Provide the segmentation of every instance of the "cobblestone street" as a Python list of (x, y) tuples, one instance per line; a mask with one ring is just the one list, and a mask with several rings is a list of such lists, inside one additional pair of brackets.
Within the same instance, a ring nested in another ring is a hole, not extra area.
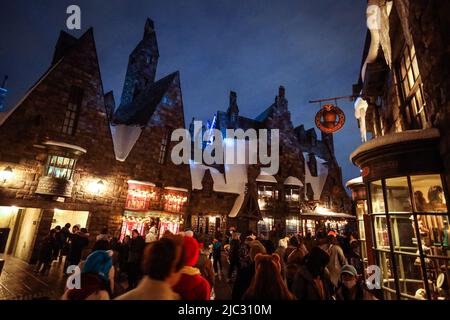
[[(54, 261), (48, 276), (40, 276), (33, 273), (35, 265), (31, 265), (24, 261), (14, 257), (5, 255), (0, 257), (6, 261), (2, 272), (0, 276), (0, 300), (22, 300), (45, 299), (50, 299), (55, 300), (59, 299), (64, 291), (65, 283), (67, 278), (63, 273), (63, 262)], [(220, 275), (216, 277), (215, 295), (215, 299), (220, 300), (230, 300), (232, 287), (227, 283), (225, 275)], [(227, 268), (227, 263), (225, 257), (223, 257), (224, 267)], [(126, 281), (121, 283), (126, 287)], [(123, 290), (119, 285), (119, 291)]]

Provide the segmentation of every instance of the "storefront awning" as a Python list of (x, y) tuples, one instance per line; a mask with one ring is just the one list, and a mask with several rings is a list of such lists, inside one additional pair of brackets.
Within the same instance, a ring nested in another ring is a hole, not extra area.
[(284, 181), (284, 185), (289, 185), (302, 187), (304, 186), (302, 182), (297, 178), (292, 176), (290, 176)]

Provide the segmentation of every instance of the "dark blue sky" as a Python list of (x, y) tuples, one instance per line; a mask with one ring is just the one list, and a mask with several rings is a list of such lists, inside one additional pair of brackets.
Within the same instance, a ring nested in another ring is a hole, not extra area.
[[(271, 104), (280, 85), (284, 85), (294, 125), (303, 124), (308, 128), (314, 126), (314, 116), (320, 106), (307, 104), (310, 99), (351, 94), (352, 84), (357, 81), (366, 30), (365, 19), (366, 0), (144, 0), (52, 0), (0, 0), (0, 75), (8, 74), (10, 78), (8, 85), (10, 92), (7, 102), (8, 107), (15, 103), (49, 66), (59, 31), (65, 27), (67, 5), (78, 4), (82, 10), (82, 31), (70, 33), (78, 36), (93, 25), (105, 91), (113, 89), (119, 102), (129, 54), (141, 38), (146, 17), (150, 17), (155, 21), (160, 53), (157, 78), (179, 69), (181, 76), (186, 123), (194, 116), (201, 119), (211, 118), (215, 110), (226, 110), (229, 90), (237, 91), (241, 114), (253, 118)], [(358, 175), (358, 170), (348, 161), (348, 155), (360, 142), (352, 103), (341, 100), (340, 105), (347, 115), (347, 122), (344, 128), (335, 135), (336, 152), (346, 181)]]

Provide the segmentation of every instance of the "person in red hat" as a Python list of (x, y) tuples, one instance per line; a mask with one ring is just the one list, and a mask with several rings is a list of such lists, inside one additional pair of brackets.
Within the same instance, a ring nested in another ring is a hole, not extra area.
[(200, 245), (195, 238), (187, 236), (183, 237), (184, 261), (184, 266), (181, 270), (181, 277), (177, 284), (173, 288), (174, 291), (180, 295), (182, 300), (210, 300), (211, 287), (209, 283), (201, 274), (199, 269), (194, 267), (198, 260), (200, 252)]

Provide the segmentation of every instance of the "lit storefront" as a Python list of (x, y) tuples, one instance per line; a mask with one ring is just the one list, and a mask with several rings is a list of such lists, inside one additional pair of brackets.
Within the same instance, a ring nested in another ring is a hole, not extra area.
[(142, 236), (146, 235), (152, 224), (155, 225), (158, 231), (158, 237), (160, 237), (167, 231), (174, 233), (178, 233), (182, 228), (184, 220), (183, 216), (188, 199), (188, 191), (184, 189), (172, 187), (161, 188), (152, 183), (133, 180), (128, 180), (128, 190), (120, 238), (121, 239), (128, 235), (131, 235), (132, 230), (137, 229)]
[(450, 252), (448, 236), (449, 232), (448, 193), (443, 182), (442, 166), (437, 145), (439, 134), (435, 129), (433, 129), (392, 134), (388, 137), (380, 137), (364, 144), (351, 155), (352, 161), (362, 169), (362, 173), (368, 192), (368, 212), (370, 217), (373, 249), (377, 264), (382, 270), (382, 288), (386, 299), (449, 299)]
[(373, 253), (371, 243), (371, 233), (366, 231), (366, 230), (370, 231), (371, 226), (370, 222), (370, 218), (368, 214), (368, 210), (367, 197), (366, 187), (363, 181), (362, 177), (358, 177), (347, 182), (346, 186), (352, 191), (352, 199), (353, 203), (354, 211), (356, 215), (357, 223), (357, 229), (359, 238), (360, 246), (360, 250), (361, 256), (363, 260), (364, 265), (364, 269), (366, 269), (368, 265), (372, 265), (375, 264), (374, 254)]

